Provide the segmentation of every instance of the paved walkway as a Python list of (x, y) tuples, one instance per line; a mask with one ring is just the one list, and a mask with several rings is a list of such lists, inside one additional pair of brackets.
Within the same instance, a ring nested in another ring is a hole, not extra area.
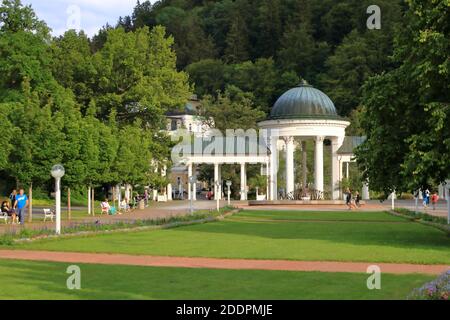
[[(75, 217), (70, 221), (64, 220), (61, 222), (63, 227), (73, 226), (81, 224), (91, 224), (95, 223), (108, 224), (113, 224), (119, 222), (132, 223), (136, 221), (164, 218), (169, 218), (175, 216), (181, 216), (190, 213), (190, 205), (188, 201), (172, 201), (174, 202), (162, 203), (154, 203), (149, 207), (142, 210), (135, 210), (129, 213), (114, 216), (104, 215), (101, 215), (99, 210), (95, 216)], [(44, 223), (43, 221), (37, 221), (32, 223), (26, 223), (25, 226), (27, 229), (36, 230), (55, 229), (55, 222), (48, 221)], [(4, 224), (2, 219), (0, 222), (0, 235), (7, 233), (9, 234), (21, 232), (22, 226), (18, 225)], [(200, 201), (195, 203), (194, 204), (194, 210), (216, 210), (216, 201)], [(225, 206), (226, 202), (221, 202), (221, 206)]]
[(413, 273), (418, 273), (436, 275), (440, 274), (450, 269), (450, 266), (444, 265), (425, 265), (403, 264), (371, 263), (333, 262), (309, 261), (265, 260), (233, 259), (197, 258), (177, 257), (139, 256), (116, 254), (71, 253), (67, 252), (28, 251), (10, 250), (0, 250), (0, 259), (73, 263), (97, 264), (110, 265), (122, 265), (156, 267), (208, 268), (213, 269), (254, 270), (304, 271), (335, 272), (345, 272), (366, 273), (368, 267), (372, 265), (376, 265), (380, 268), (382, 273), (402, 274)]
[[(253, 210), (287, 210), (310, 211), (326, 211), (347, 212), (349, 211), (346, 205), (272, 205), (250, 206), (244, 202), (236, 202), (236, 206), (244, 209)], [(365, 202), (367, 203), (360, 208), (352, 210), (358, 212), (374, 212), (387, 211), (391, 210), (391, 200), (387, 200), (383, 202), (376, 200), (372, 200)], [(444, 200), (440, 200), (435, 211), (432, 207), (424, 208), (420, 201), (417, 210), (420, 212), (424, 212), (436, 216), (447, 217), (447, 202)], [(396, 200), (395, 207), (400, 208), (405, 208), (414, 211), (415, 209), (415, 200)]]
[[(69, 226), (79, 224), (95, 223), (112, 224), (118, 222), (124, 222), (131, 223), (137, 220), (143, 220), (165, 218), (174, 216), (187, 215), (190, 211), (190, 205), (189, 201), (174, 201), (165, 203), (152, 203), (151, 206), (143, 210), (136, 210), (127, 214), (112, 216), (100, 215), (98, 210), (96, 216), (75, 217), (72, 221), (62, 220), (62, 226)], [(266, 206), (249, 206), (247, 201), (233, 201), (232, 206), (250, 210), (287, 210), (310, 211), (325, 211), (348, 212), (346, 205), (288, 205)], [(353, 211), (370, 212), (377, 212), (390, 210), (392, 204), (388, 200), (382, 203), (376, 200), (372, 200), (362, 207)], [(55, 222), (40, 222), (27, 223), (25, 228), (35, 230), (50, 229), (54, 229)], [(196, 201), (194, 205), (195, 210), (216, 210), (216, 201)], [(440, 201), (438, 206), (435, 211), (430, 208), (425, 211), (430, 214), (445, 217), (447, 216), (446, 201)], [(17, 225), (5, 225), (0, 219), (0, 235), (6, 233), (19, 233), (22, 227)], [(398, 207), (402, 207), (414, 210), (414, 200), (399, 200), (395, 202)], [(221, 201), (221, 207), (226, 205), (227, 201)], [(424, 210), (423, 207), (419, 206), (419, 210)]]

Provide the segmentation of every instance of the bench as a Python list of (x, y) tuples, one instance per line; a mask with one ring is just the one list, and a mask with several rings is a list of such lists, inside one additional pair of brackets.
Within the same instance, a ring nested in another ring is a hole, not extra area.
[(0, 219), (4, 219), (4, 223), (6, 224), (8, 223), (8, 219), (9, 217), (7, 213), (5, 212), (0, 212)]
[(50, 218), (53, 223), (53, 220), (55, 216), (55, 212), (50, 209), (43, 209), (44, 213), (44, 222), (46, 222), (47, 218)]

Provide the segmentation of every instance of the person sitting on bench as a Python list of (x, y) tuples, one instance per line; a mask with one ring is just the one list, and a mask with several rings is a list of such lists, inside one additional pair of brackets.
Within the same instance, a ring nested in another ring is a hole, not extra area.
[(105, 199), (101, 204), (102, 214), (107, 214), (108, 216), (109, 212), (110, 208), (111, 208), (109, 203), (108, 200), (109, 199)]
[(9, 207), (9, 205), (8, 201), (3, 201), (2, 205), (1, 206), (1, 212), (12, 218), (12, 223), (13, 225), (16, 221), (18, 224), (17, 216), (14, 210)]

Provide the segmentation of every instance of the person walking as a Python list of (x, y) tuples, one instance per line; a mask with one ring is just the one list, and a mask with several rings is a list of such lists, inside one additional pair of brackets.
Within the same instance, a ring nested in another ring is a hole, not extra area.
[(425, 210), (427, 207), (427, 199), (426, 190), (423, 190), (422, 193), (423, 206)]
[(352, 203), (352, 194), (350, 189), (347, 189), (346, 194), (346, 204), (349, 210), (352, 210), (353, 206)]
[(15, 188), (14, 191), (13, 189), (10, 195), (9, 194), (10, 207), (13, 207), (15, 203), (17, 194), (17, 192)]
[(360, 208), (361, 206), (361, 202), (360, 204), (361, 198), (360, 194), (357, 190), (355, 200), (355, 204), (356, 208)]
[(24, 189), (20, 189), (18, 195), (16, 195), (14, 206), (14, 209), (19, 218), (19, 223), (24, 226), (25, 220), (25, 215), (27, 206), (28, 208), (29, 202), (28, 198), (24, 193)]
[(431, 197), (431, 201), (433, 209), (434, 210), (436, 210), (436, 206), (438, 202), (439, 198), (438, 194), (435, 191)]

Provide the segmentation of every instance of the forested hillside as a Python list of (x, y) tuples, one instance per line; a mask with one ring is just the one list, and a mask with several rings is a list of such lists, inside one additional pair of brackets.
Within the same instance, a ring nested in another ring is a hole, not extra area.
[[(369, 15), (365, 12), (372, 1), (350, 0), (223, 0), (218, 1), (198, 0), (161, 0), (152, 4), (148, 1), (138, 3), (133, 13), (119, 20), (117, 26), (131, 31), (144, 26), (164, 25), (175, 40), (175, 50), (177, 54), (177, 67), (187, 71), (198, 95), (215, 94), (219, 90), (223, 91), (231, 85), (254, 95), (254, 104), (266, 113), (279, 95), (302, 78), (324, 91), (333, 99), (341, 115), (347, 116), (360, 105), (361, 85), (371, 76), (393, 68), (391, 60), (395, 24), (401, 20), (402, 6), (400, 0), (382, 0), (377, 2), (382, 14), (382, 30), (368, 30), (366, 24)], [(94, 40), (94, 47), (102, 47), (108, 25)]]

